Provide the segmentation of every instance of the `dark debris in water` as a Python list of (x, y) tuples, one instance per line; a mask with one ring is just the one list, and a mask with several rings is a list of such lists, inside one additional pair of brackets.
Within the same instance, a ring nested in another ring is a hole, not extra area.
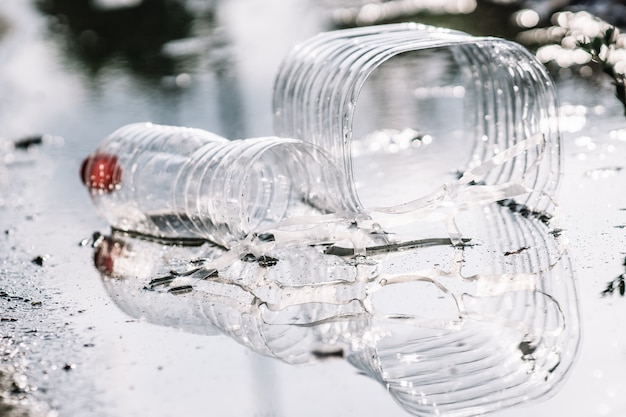
[(506, 199), (498, 201), (499, 206), (505, 207), (512, 211), (512, 212), (517, 213), (523, 217), (528, 218), (530, 217), (535, 218), (546, 225), (549, 225), (550, 221), (552, 217), (549, 213), (532, 210), (527, 206), (525, 204), (519, 203), (512, 199)]
[(19, 296), (12, 295), (3, 290), (0, 290), (0, 298), (4, 298), (9, 300), (14, 301), (31, 302), (31, 300), (27, 298)]
[(244, 254), (240, 259), (244, 262), (255, 262), (257, 258), (254, 254), (250, 253), (246, 253), (248, 254)]
[(257, 260), (258, 262), (261, 267), (269, 267), (273, 266), (277, 264), (279, 260), (276, 258), (264, 255), (260, 256)]
[(0, 320), (0, 322), (14, 322), (18, 321), (18, 319), (11, 317), (1, 317)]
[(156, 287), (169, 285), (176, 277), (175, 275), (169, 275), (152, 279), (148, 284), (149, 285), (145, 288), (151, 290), (156, 288)]
[[(112, 227), (111, 230), (111, 237), (118, 236), (133, 238), (145, 241), (154, 242), (164, 245), (169, 246), (195, 247), (210, 244), (220, 247), (204, 238), (188, 237), (174, 237), (160, 236), (129, 230)], [(174, 224), (181, 219), (182, 215), (172, 214), (160, 215), (162, 214), (149, 216), (152, 222), (153, 222), (159, 227), (167, 228), (169, 224)]]
[(264, 255), (258, 257), (251, 253), (247, 253), (240, 258), (242, 262), (250, 262), (248, 263), (258, 262), (259, 266), (264, 267), (270, 267), (276, 265), (279, 261), (279, 259), (270, 256)]
[(312, 354), (315, 358), (320, 360), (336, 358), (344, 358), (345, 356), (343, 348), (335, 348), (337, 349), (325, 350), (315, 350), (311, 352)]
[(193, 291), (193, 286), (189, 285), (180, 285), (182, 286), (173, 287), (168, 290), (168, 292), (177, 295), (185, 294), (190, 292)]
[(508, 251), (504, 252), (504, 256), (508, 256), (520, 254), (525, 251), (529, 249), (531, 247), (525, 246), (513, 251)]
[(31, 260), (31, 264), (32, 263), (39, 266), (43, 266), (47, 258), (47, 256), (44, 256), (40, 255), (35, 257)]
[[(621, 274), (611, 281), (607, 283), (605, 289), (601, 292), (601, 296), (605, 297), (614, 294), (616, 291), (622, 297), (626, 295), (626, 272)], [(623, 264), (626, 269), (626, 258), (624, 258)]]
[[(384, 245), (366, 247), (365, 250), (368, 255), (372, 255), (395, 252), (403, 250), (429, 247), (436, 246), (442, 246), (455, 245), (450, 238), (429, 238), (427, 239), (414, 240), (396, 243), (391, 243)], [(325, 254), (345, 257), (348, 256), (354, 256), (355, 252), (353, 248), (332, 245), (325, 249)], [(461, 240), (461, 242), (458, 246), (469, 246), (471, 239), (466, 238)]]
[(218, 270), (216, 269), (209, 269), (204, 271), (206, 271), (206, 275), (201, 279), (205, 279), (214, 278), (218, 276)]
[(527, 357), (531, 355), (536, 351), (537, 347), (536, 345), (531, 342), (533, 341), (527, 341), (525, 340), (521, 342), (520, 343), (518, 347), (524, 357)]
[(43, 145), (43, 135), (33, 135), (35, 136), (30, 136), (19, 139), (14, 141), (13, 144), (14, 148), (20, 150), (27, 150), (34, 146)]
[[(168, 286), (178, 278), (183, 277), (189, 277), (201, 280), (205, 280), (217, 277), (219, 272), (214, 268), (208, 269), (199, 267), (183, 272), (172, 271), (167, 275), (166, 275), (152, 279), (144, 289), (153, 290), (158, 287), (164, 286)], [(174, 290), (186, 287), (187, 286), (180, 286), (176, 287), (173, 287), (168, 291), (176, 293), (181, 293)]]
[(560, 228), (556, 228), (548, 232), (550, 234), (556, 238), (558, 238), (564, 231), (565, 230)]
[(271, 242), (275, 241), (275, 237), (273, 234), (269, 233), (262, 233), (262, 234), (255, 235), (257, 239), (262, 242)]

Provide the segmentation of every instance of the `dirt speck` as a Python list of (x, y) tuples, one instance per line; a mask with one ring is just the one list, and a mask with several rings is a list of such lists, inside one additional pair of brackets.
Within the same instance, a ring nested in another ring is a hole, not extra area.
[(35, 257), (31, 260), (31, 264), (32, 263), (39, 266), (43, 266), (46, 260), (47, 256), (44, 256), (40, 255)]
[(14, 394), (14, 382), (10, 376), (4, 371), (0, 370), (0, 416), (7, 417), (33, 417), (36, 415), (23, 408), (23, 401), (20, 401), (19, 398), (13, 398)]

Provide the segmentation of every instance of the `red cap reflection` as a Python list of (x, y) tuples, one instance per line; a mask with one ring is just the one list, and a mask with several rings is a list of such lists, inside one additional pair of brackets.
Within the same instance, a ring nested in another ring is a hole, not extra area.
[(128, 251), (125, 244), (122, 240), (116, 239), (110, 236), (105, 236), (100, 240), (95, 248), (94, 255), (94, 264), (98, 271), (110, 277), (117, 277), (115, 269), (116, 261), (128, 256)]

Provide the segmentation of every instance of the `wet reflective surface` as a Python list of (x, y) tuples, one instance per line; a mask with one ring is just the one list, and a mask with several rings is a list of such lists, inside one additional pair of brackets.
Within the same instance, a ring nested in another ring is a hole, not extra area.
[[(343, 256), (322, 257), (311, 247), (268, 253), (271, 258), (237, 258), (225, 266), (205, 269), (196, 261), (220, 258), (219, 250), (205, 246), (175, 247), (113, 233), (96, 212), (78, 177), (81, 161), (105, 135), (125, 124), (144, 120), (203, 128), (231, 138), (272, 134), (272, 82), (283, 58), (294, 44), (330, 27), (327, 13), (311, 2), (191, 2), (179, 18), (193, 22), (155, 39), (136, 63), (130, 62), (135, 53), (116, 46), (115, 39), (97, 41), (67, 17), (41, 17), (35, 8), (16, 0), (2, 2), (0, 13), (8, 23), (0, 39), (1, 130), (0, 223), (2, 227), (0, 295), (0, 369), (5, 413), (37, 415), (52, 407), (59, 415), (307, 415), (405, 415), (432, 412), (435, 403), (467, 409), (470, 397), (486, 398), (503, 405), (542, 395), (555, 384), (551, 399), (494, 413), (499, 416), (543, 415), (620, 416), (626, 411), (623, 376), (626, 366), (626, 341), (621, 322), (626, 302), (618, 293), (600, 297), (607, 284), (624, 273), (626, 209), (623, 182), (626, 148), (623, 108), (609, 79), (563, 69), (556, 72), (564, 158), (562, 183), (557, 198), (564, 217), (559, 231), (504, 205), (469, 215), (464, 223), (482, 244), (456, 249), (449, 245), (408, 248), (398, 253), (379, 255), (363, 265)], [(83, 45), (100, 44), (96, 58), (64, 43), (64, 31), (77, 31)], [(491, 380), (492, 392), (471, 393), (481, 379)], [(302, 297), (300, 292), (313, 280), (327, 283)], [(410, 293), (426, 294), (421, 305), (412, 304)], [(503, 274), (522, 276), (512, 288)], [(235, 278), (247, 277), (248, 287), (231, 285)], [(313, 272), (296, 277), (290, 273), (295, 267)], [(258, 48), (261, 30), (267, 47)], [(458, 393), (440, 387), (458, 386)], [(414, 386), (423, 387), (418, 400)], [(317, 278), (320, 270), (333, 272)]]
[(132, 317), (201, 334), (224, 334), (257, 353), (292, 364), (312, 363), (331, 358), (343, 358), (371, 378), (382, 383), (402, 408), (414, 415), (476, 415), (549, 395), (571, 368), (578, 349), (580, 327), (573, 271), (559, 234), (549, 231), (545, 225), (504, 205), (482, 213), (472, 213), (478, 226), (470, 232), (474, 241), (454, 248), (448, 239), (414, 241), (390, 252), (373, 246), (365, 257), (331, 255), (342, 251), (300, 244), (268, 248), (261, 257), (248, 253), (236, 257), (210, 245), (193, 248), (173, 247), (165, 254), (162, 245), (118, 234), (95, 240), (94, 262), (103, 275), (105, 289), (118, 306)]

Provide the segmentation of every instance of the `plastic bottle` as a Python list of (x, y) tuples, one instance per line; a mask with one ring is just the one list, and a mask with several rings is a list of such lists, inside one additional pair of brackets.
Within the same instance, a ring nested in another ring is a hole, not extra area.
[(227, 247), (254, 231), (269, 227), (285, 218), (327, 213), (344, 210), (345, 206), (337, 188), (340, 171), (323, 152), (313, 145), (299, 140), (271, 137), (230, 141), (217, 135), (199, 129), (140, 123), (122, 127), (104, 139), (95, 152), (85, 159), (81, 168), (81, 177), (97, 207), (113, 228), (163, 238), (203, 238)]
[[(111, 135), (83, 165), (82, 175), (101, 211), (114, 228), (164, 237), (202, 237), (228, 247), (243, 237), (277, 224), (284, 219), (328, 213), (348, 213), (345, 220), (366, 219), (357, 225), (394, 234), (440, 237), (441, 230), (426, 231), (423, 222), (441, 221), (455, 243), (461, 243), (461, 231), (456, 222), (459, 212), (509, 199), (549, 219), (555, 212), (554, 196), (559, 184), (561, 149), (557, 123), (555, 87), (545, 69), (523, 46), (502, 39), (475, 37), (461, 32), (415, 24), (398, 24), (327, 32), (301, 43), (287, 56), (276, 79), (274, 91), (275, 131), (278, 137), (232, 141), (198, 130), (141, 124), (124, 127)], [(333, 231), (323, 229), (316, 238), (324, 241)], [(365, 129), (366, 146), (354, 146)], [(362, 125), (354, 122), (360, 113)]]
[[(273, 102), (275, 134), (309, 141), (326, 150), (339, 164), (347, 167), (344, 180), (352, 206), (362, 209), (400, 204), (426, 195), (438, 185), (454, 179), (454, 173), (463, 173), (530, 137), (543, 134), (545, 145), (527, 149), (524, 154), (503, 163), (484, 177), (484, 184), (493, 185), (522, 179), (532, 190), (518, 200), (536, 211), (552, 211), (552, 198), (559, 184), (561, 151), (557, 119), (556, 91), (549, 74), (535, 56), (519, 44), (498, 38), (472, 36), (466, 33), (414, 23), (400, 23), (356, 28), (321, 33), (300, 43), (286, 56), (276, 77)], [(407, 146), (397, 142), (386, 147), (384, 141), (374, 141), (368, 152), (362, 152), (360, 144), (375, 134), (394, 129), (399, 134), (386, 137), (391, 143), (406, 132), (417, 132)]]

